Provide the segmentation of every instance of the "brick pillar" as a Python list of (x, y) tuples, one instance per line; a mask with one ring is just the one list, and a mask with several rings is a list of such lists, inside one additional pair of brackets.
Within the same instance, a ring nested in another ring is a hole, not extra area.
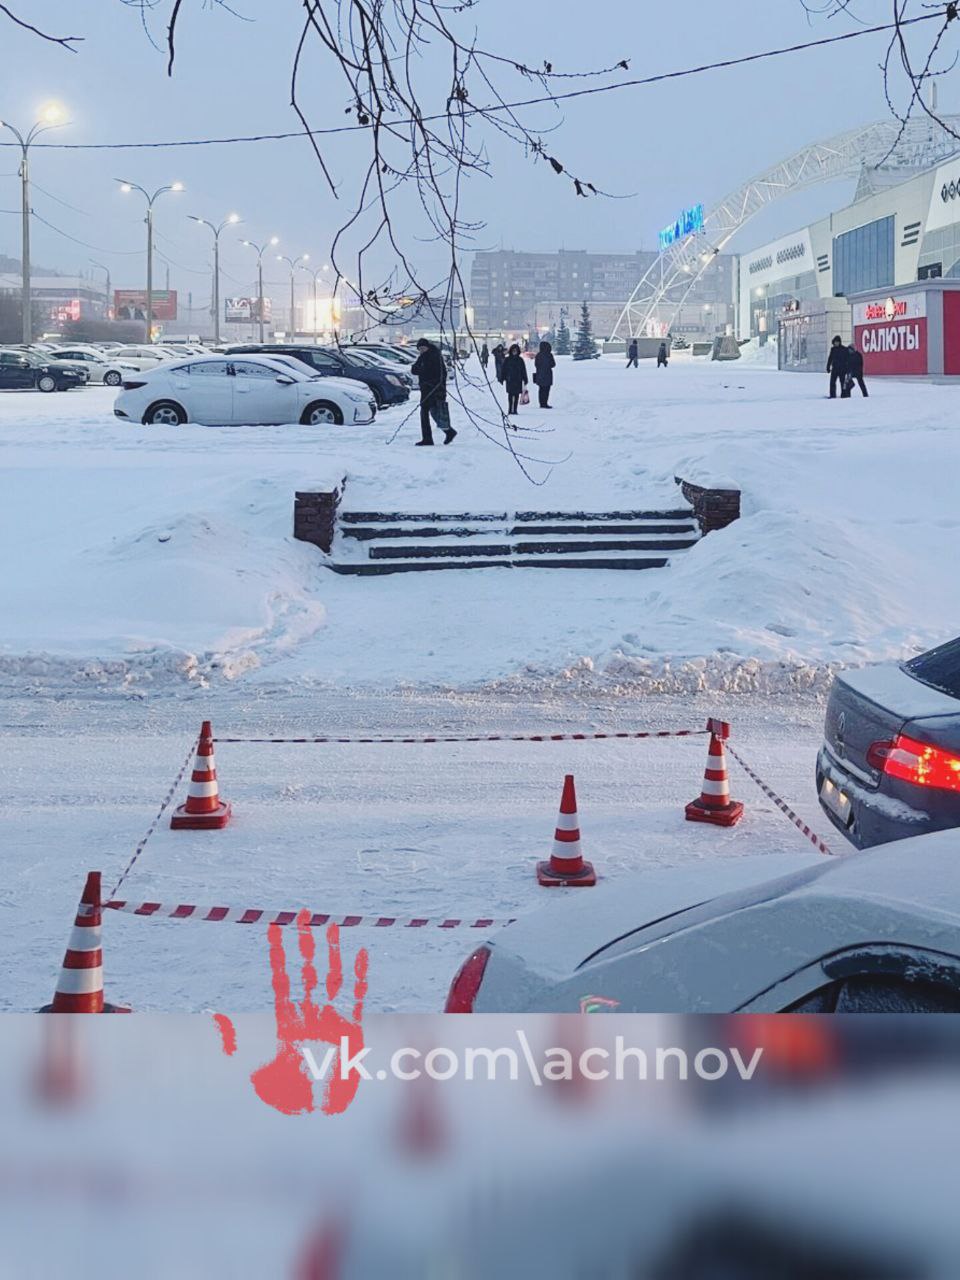
[(343, 494), (346, 479), (330, 491), (299, 491), (295, 493), (294, 522), (294, 539), (311, 543), (327, 554), (331, 553), (337, 522), (337, 513)]
[(721, 529), (739, 519), (741, 512), (741, 491), (736, 489), (713, 489), (699, 486), (675, 477), (676, 482), (680, 485), (683, 496), (692, 506), (702, 534)]

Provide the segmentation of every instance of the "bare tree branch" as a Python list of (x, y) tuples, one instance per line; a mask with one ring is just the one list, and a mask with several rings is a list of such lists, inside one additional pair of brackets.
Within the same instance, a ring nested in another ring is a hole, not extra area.
[(58, 37), (47, 33), (19, 16), (11, 10), (7, 4), (0, 2), (0, 12), (16, 25), (47, 42), (61, 47), (71, 52), (77, 52), (75, 45), (82, 42), (85, 37), (75, 36)]

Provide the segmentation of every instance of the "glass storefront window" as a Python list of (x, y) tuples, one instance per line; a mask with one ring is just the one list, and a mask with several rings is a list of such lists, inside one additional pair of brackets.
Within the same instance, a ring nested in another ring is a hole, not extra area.
[(891, 215), (835, 237), (833, 241), (833, 293), (847, 296), (870, 289), (886, 287), (894, 285), (895, 217)]

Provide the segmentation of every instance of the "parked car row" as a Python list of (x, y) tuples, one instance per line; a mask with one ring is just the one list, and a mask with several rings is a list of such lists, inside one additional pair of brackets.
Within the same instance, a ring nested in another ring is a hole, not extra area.
[(121, 388), (115, 408), (116, 417), (159, 425), (193, 421), (211, 425), (248, 423), (254, 425), (288, 422), (343, 424), (372, 422), (378, 409), (406, 402), (415, 381), (409, 371), (417, 352), (380, 344), (358, 344), (343, 348), (303, 344), (237, 344), (209, 349), (194, 343), (174, 342), (153, 344), (85, 343), (63, 344), (42, 343), (0, 351), (0, 387), (54, 391), (92, 383)]

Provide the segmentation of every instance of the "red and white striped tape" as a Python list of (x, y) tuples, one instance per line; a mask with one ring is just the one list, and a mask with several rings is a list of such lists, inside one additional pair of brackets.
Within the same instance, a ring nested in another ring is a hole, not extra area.
[(214, 737), (213, 742), (217, 744), (431, 744), (497, 742), (542, 742), (649, 739), (700, 736), (710, 733), (709, 729), (629, 732), (602, 732), (588, 733), (582, 732), (551, 734), (501, 734), (470, 736), (378, 737), (349, 738), (335, 737), (246, 738), (242, 737)]
[[(103, 903), (103, 908), (141, 916), (183, 920), (288, 926), (296, 922), (299, 910), (271, 911), (266, 909), (219, 906), (202, 906), (194, 904), (164, 904), (156, 902), (136, 902), (121, 900), (111, 900)], [(362, 915), (346, 915), (342, 916), (320, 913), (311, 913), (308, 923), (312, 927), (335, 924), (340, 927), (401, 928), (407, 929), (433, 927), (444, 929), (473, 929), (501, 927), (514, 923), (514, 919), (478, 918), (474, 919), (434, 917), (405, 919), (392, 916)]]
[(761, 790), (822, 854), (833, 857), (838, 855), (788, 806), (786, 802), (771, 789), (751, 768), (728, 742), (727, 749), (740, 766)]

